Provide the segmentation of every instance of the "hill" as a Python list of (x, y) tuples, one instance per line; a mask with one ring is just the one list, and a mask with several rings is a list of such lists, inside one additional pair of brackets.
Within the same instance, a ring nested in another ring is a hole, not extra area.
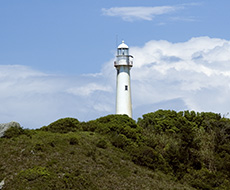
[(205, 190), (210, 189), (216, 190), (225, 189), (229, 189), (230, 185), (229, 179), (230, 175), (230, 120), (222, 117), (218, 114), (212, 113), (197, 113), (193, 111), (176, 112), (171, 110), (159, 110), (155, 112), (146, 114), (136, 122), (125, 115), (110, 115), (87, 122), (80, 122), (74, 118), (66, 118), (60, 119), (48, 125), (36, 130), (31, 130), (12, 127), (6, 131), (4, 137), (0, 139), (0, 183), (4, 178), (4, 183), (3, 190), (16, 190), (32, 189), (34, 190), (89, 189), (153, 189), (157, 190), (164, 189), (173, 189), (184, 190), (201, 189)]

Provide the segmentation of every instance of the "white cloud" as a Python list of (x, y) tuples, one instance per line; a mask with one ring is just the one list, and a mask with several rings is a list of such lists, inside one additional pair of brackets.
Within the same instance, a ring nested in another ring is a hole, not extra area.
[[(196, 37), (185, 42), (173, 43), (166, 41), (149, 41), (142, 47), (130, 47), (130, 53), (135, 56), (134, 65), (131, 71), (131, 80), (133, 109), (135, 118), (140, 117), (142, 114), (159, 109), (173, 109), (178, 111), (188, 109), (198, 111), (211, 111), (225, 114), (229, 112), (230, 100), (230, 41), (218, 38), (200, 37)], [(15, 65), (0, 65), (0, 123), (7, 122), (14, 120), (19, 122), (25, 127), (31, 128), (40, 127), (58, 119), (64, 117), (75, 117), (82, 121), (93, 119), (115, 112), (115, 95), (116, 71), (113, 65), (114, 58), (104, 65), (100, 73), (94, 73), (86, 75), (74, 76), (68, 76), (52, 75), (29, 68), (25, 66)]]
[(183, 6), (158, 6), (156, 7), (114, 7), (107, 9), (103, 8), (102, 11), (104, 15), (109, 16), (113, 16), (120, 17), (124, 20), (127, 21), (142, 20), (146, 20), (150, 21), (151, 20), (157, 15), (161, 15), (170, 13), (178, 10), (183, 8)]
[(76, 87), (75, 87), (68, 89), (67, 88), (67, 92), (75, 95), (86, 96), (88, 96), (92, 94), (93, 92), (98, 91), (111, 92), (112, 90), (113, 89), (109, 86), (103, 86), (99, 84), (94, 83), (90, 83), (84, 86)]
[(178, 17), (171, 17), (170, 20), (175, 21), (179, 21), (192, 22), (197, 21), (197, 18), (193, 17), (180, 17), (176, 16)]
[(74, 117), (80, 120), (87, 120), (92, 119), (109, 112), (107, 111), (113, 112), (113, 104), (108, 104), (109, 100), (106, 93), (110, 93), (114, 90), (109, 85), (105, 85), (103, 77), (99, 74), (76, 76), (75, 77), (71, 76), (52, 75), (40, 72), (29, 68), (25, 66), (13, 65), (0, 65), (0, 72), (0, 123), (8, 122), (13, 120), (17, 121), (27, 128), (34, 128), (49, 124), (49, 123), (62, 117)]
[[(203, 37), (197, 37), (186, 42), (176, 43), (171, 43), (167, 41), (151, 41), (146, 43), (144, 47), (132, 47), (130, 51), (135, 57), (134, 66), (132, 70), (133, 88), (136, 90), (140, 89), (139, 93), (133, 92), (136, 107), (144, 105), (142, 104), (154, 104), (175, 99), (182, 99), (184, 109), (195, 109), (195, 111), (211, 111), (223, 113), (223, 114), (229, 112), (230, 101), (228, 97), (230, 90), (229, 86), (230, 82), (230, 41), (215, 38)], [(173, 109), (169, 104), (168, 109)], [(160, 109), (156, 107), (152, 109)]]

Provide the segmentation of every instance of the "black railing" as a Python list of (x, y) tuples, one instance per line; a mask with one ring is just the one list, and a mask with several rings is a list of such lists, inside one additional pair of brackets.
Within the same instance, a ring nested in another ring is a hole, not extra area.
[(123, 66), (128, 66), (132, 67), (133, 65), (133, 61), (129, 61), (127, 65), (127, 62), (125, 62), (125, 65), (124, 62), (119, 64), (115, 61), (114, 62), (114, 67), (120, 66), (124, 65)]

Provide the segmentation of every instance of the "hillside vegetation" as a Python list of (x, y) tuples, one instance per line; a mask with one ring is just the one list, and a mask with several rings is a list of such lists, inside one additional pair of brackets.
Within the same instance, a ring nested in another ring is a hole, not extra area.
[(34, 130), (14, 128), (10, 128), (0, 140), (0, 182), (4, 180), (3, 190), (22, 190), (26, 189), (41, 190), (86, 189), (104, 190), (109, 189), (114, 190), (133, 189), (176, 190), (190, 190), (194, 189), (209, 190), (230, 190), (230, 120), (214, 113), (197, 113), (193, 111), (176, 112), (169, 110), (159, 110), (155, 112), (146, 114), (139, 118), (137, 122), (125, 115), (110, 115), (87, 122), (81, 122), (74, 118), (64, 118), (56, 121), (47, 126)]

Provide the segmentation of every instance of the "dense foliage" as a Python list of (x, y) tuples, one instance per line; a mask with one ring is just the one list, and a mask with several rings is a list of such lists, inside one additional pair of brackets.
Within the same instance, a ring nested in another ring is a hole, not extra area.
[(230, 185), (229, 179), (230, 175), (229, 165), (230, 161), (230, 119), (222, 118), (220, 114), (210, 113), (197, 113), (193, 111), (176, 112), (169, 110), (159, 110), (155, 112), (143, 115), (143, 118), (139, 118), (138, 124), (143, 130), (143, 136), (146, 138), (145, 143), (148, 147), (152, 147), (163, 159), (164, 163), (164, 171), (168, 172), (175, 176), (178, 180), (186, 182), (196, 189), (229, 189)]
[(36, 130), (15, 129), (11, 128), (5, 133), (5, 137), (0, 139), (0, 180), (5, 179), (4, 189), (49, 189), (191, 189), (212, 190), (229, 189), (230, 185), (230, 120), (222, 117), (218, 114), (207, 112), (198, 113), (191, 111), (176, 112), (171, 110), (159, 110), (155, 112), (146, 114), (139, 118), (137, 122), (125, 115), (110, 115), (87, 122), (80, 122), (76, 119), (72, 118), (66, 118), (60, 119), (48, 125)]
[(80, 123), (77, 119), (73, 118), (64, 118), (60, 119), (52, 123), (47, 126), (42, 127), (41, 130), (46, 131), (54, 132), (65, 133), (77, 131), (79, 123)]

